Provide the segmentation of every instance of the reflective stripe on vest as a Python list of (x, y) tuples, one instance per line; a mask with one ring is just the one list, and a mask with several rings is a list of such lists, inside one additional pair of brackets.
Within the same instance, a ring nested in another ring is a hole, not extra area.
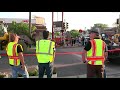
[(20, 57), (16, 56), (16, 48), (17, 44), (14, 44), (13, 47), (12, 51), (13, 55), (14, 56), (9, 56), (9, 59), (14, 59), (14, 64), (16, 67), (17, 63), (17, 62), (19, 58)]
[[(102, 40), (98, 39), (94, 40), (90, 40), (91, 44), (91, 48), (92, 52), (89, 53), (92, 53), (91, 56), (87, 56), (87, 60), (89, 60), (88, 64), (97, 65), (102, 65), (103, 64), (105, 59), (104, 54), (105, 50), (104, 52), (105, 48), (105, 44)], [(98, 44), (97, 46), (96, 42), (100, 42), (101, 45), (102, 43), (102, 48), (99, 47), (98, 49)], [(97, 53), (99, 53), (100, 51), (101, 55), (97, 56)], [(102, 49), (102, 50), (101, 51), (101, 49)], [(97, 50), (98, 50), (99, 51), (97, 51)], [(89, 52), (89, 51), (88, 50), (88, 52)]]
[(18, 44), (17, 44), (14, 42), (10, 42), (7, 47), (7, 53), (9, 60), (9, 64), (11, 65), (15, 65), (16, 66), (20, 65), (20, 60), (17, 53), (17, 48), (16, 48)]
[(54, 61), (53, 60), (53, 54), (54, 42), (53, 42), (49, 40), (38, 40), (40, 41), (36, 41), (36, 54), (38, 61), (38, 63), (46, 63)]
[[(16, 49), (15, 51), (16, 47), (17, 44), (14, 44), (13, 47), (12, 54), (13, 52), (13, 57), (17, 56), (16, 55)], [(18, 59), (14, 58), (14, 65), (17, 65), (17, 60)]]

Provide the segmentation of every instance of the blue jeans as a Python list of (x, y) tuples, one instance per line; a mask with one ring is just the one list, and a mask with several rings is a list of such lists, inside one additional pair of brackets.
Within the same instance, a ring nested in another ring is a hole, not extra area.
[(25, 66), (25, 70), (22, 70), (21, 66), (11, 66), (12, 72), (12, 78), (17, 78), (18, 77), (18, 73), (23, 74), (21, 75), (25, 78), (29, 78), (29, 75), (26, 67)]
[[(39, 78), (43, 78), (44, 74), (46, 73), (47, 74), (47, 78), (52, 78), (53, 68), (53, 63), (47, 62), (49, 63), (40, 63), (38, 64), (39, 70)], [(45, 73), (45, 71), (46, 71), (46, 72)]]

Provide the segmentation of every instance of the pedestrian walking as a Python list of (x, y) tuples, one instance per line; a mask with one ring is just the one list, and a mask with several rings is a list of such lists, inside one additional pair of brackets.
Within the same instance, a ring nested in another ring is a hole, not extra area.
[(85, 40), (84, 35), (81, 39), (82, 46), (84, 46), (84, 42)]
[(19, 38), (21, 38), (16, 34), (12, 33), (9, 35), (9, 39), (10, 43), (9, 41), (8, 45), (6, 49), (9, 60), (9, 63), (11, 67), (12, 71), (12, 78), (17, 78), (18, 77), (18, 73), (22, 74), (24, 78), (29, 78), (29, 76), (25, 63), (23, 53), (23, 49), (21, 45), (19, 44), (18, 43)]
[(39, 72), (39, 78), (43, 78), (44, 74), (46, 73), (47, 74), (47, 78), (52, 78), (53, 70), (53, 66), (55, 55), (55, 42), (50, 40), (48, 40), (49, 35), (49, 31), (43, 31), (43, 39), (41, 40), (36, 41), (36, 54), (38, 62)]
[(83, 51), (82, 58), (83, 62), (87, 64), (87, 78), (96, 78), (94, 77), (99, 78), (104, 78), (104, 69), (105, 71), (104, 66), (105, 66), (104, 63), (105, 59), (106, 59), (108, 54), (107, 49), (106, 43), (102, 40), (99, 38), (99, 34), (96, 30), (92, 30), (90, 33), (90, 41), (86, 44), (84, 49)]

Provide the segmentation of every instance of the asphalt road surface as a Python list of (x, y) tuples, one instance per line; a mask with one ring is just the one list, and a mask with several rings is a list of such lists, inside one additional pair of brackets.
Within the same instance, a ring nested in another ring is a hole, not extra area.
[[(54, 64), (57, 69), (57, 74), (58, 78), (86, 78), (86, 64), (83, 63), (81, 59), (81, 55), (79, 54), (73, 54), (65, 55), (67, 54), (63, 55), (63, 54), (61, 55), (56, 55), (55, 61)], [(120, 65), (118, 64), (113, 64), (109, 62), (107, 64), (106, 62), (106, 67), (107, 77), (110, 78), (120, 78)], [(0, 72), (2, 72), (9, 71), (10, 69), (10, 67), (8, 63), (8, 58), (4, 56), (0, 59)], [(75, 48), (57, 48), (57, 52), (81, 52), (82, 50), (82, 48), (81, 47), (77, 47)], [(35, 56), (25, 56), (25, 60), (27, 65), (30, 66), (37, 65), (37, 60)], [(0, 53), (2, 53), (1, 51)]]

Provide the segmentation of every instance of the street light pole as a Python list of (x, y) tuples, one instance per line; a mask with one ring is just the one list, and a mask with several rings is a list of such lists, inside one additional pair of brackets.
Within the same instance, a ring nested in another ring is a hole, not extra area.
[(29, 32), (31, 36), (31, 12), (29, 12)]

